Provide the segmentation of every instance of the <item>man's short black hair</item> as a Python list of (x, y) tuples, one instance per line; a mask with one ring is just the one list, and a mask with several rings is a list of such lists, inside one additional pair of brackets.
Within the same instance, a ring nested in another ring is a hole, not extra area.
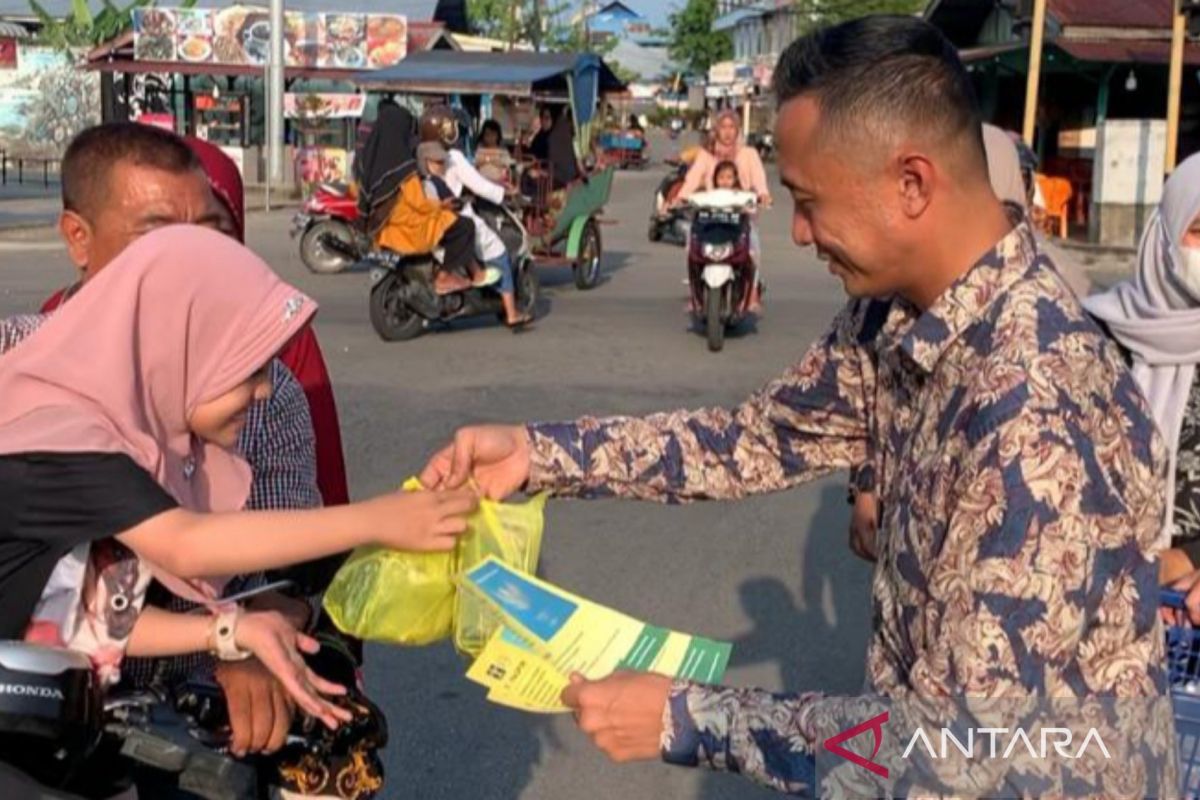
[(79, 133), (68, 146), (61, 165), (63, 208), (89, 217), (94, 212), (98, 201), (107, 194), (107, 184), (112, 168), (122, 162), (151, 167), (175, 174), (202, 169), (199, 159), (179, 136), (157, 127), (134, 122), (117, 122), (93, 126)]
[(953, 45), (934, 26), (914, 16), (873, 15), (817, 30), (793, 42), (782, 55), (773, 76), (773, 86), (779, 105), (802, 95), (813, 95), (821, 109), (823, 124), (840, 136), (858, 133), (881, 139), (891, 134), (919, 131), (942, 141), (966, 137), (983, 164), (982, 121), (978, 101), (970, 78)]

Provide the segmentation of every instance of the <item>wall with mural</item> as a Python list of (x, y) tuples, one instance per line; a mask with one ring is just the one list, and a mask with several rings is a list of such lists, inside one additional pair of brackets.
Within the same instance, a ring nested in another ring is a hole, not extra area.
[(61, 156), (71, 138), (82, 129), (100, 121), (100, 81), (98, 73), (77, 70), (70, 56), (49, 48), (17, 44), (15, 66), (0, 65), (0, 149), (12, 156), (54, 158)]

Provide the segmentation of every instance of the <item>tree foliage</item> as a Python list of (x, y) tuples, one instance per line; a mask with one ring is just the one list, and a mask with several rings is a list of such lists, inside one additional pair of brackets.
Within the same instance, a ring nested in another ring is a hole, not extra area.
[[(132, 27), (133, 10), (153, 6), (155, 0), (132, 0), (127, 5), (117, 6), (110, 0), (101, 0), (102, 9), (94, 15), (85, 0), (72, 0), (71, 13), (60, 19), (49, 14), (37, 0), (29, 0), (30, 7), (42, 25), (36, 40), (60, 50), (68, 51), (80, 48), (91, 48), (111, 40)], [(195, 5), (195, 0), (182, 0), (178, 7), (189, 8)]]
[(793, 0), (793, 6), (801, 16), (814, 26), (834, 24), (870, 14), (917, 14), (927, 5), (926, 0)]
[(727, 33), (714, 31), (713, 24), (717, 17), (717, 0), (688, 0), (682, 11), (671, 14), (672, 37), (669, 46), (669, 55), (675, 62), (686, 66), (691, 74), (704, 75), (713, 64), (732, 58), (733, 50), (732, 43)]
[(566, 3), (551, 4), (545, 0), (467, 0), (468, 25), (474, 34), (514, 44), (523, 43), (532, 45), (536, 49), (562, 49), (564, 43), (570, 39), (570, 25), (563, 24), (562, 20), (571, 7)]
[[(101, 10), (94, 14), (88, 6), (88, 0), (71, 0), (71, 12), (61, 19), (50, 14), (37, 0), (29, 0), (29, 6), (43, 27), (37, 34), (37, 41), (59, 50), (68, 50), (96, 47), (117, 37), (133, 27), (133, 8), (147, 8), (155, 4), (155, 0), (131, 0), (130, 4), (122, 6), (114, 5), (112, 0), (101, 0)], [(196, 4), (196, 0), (180, 0), (179, 8), (190, 8)]]

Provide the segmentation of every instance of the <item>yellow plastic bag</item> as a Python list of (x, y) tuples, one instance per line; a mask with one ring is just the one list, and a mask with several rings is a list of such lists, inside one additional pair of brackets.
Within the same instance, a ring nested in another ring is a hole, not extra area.
[[(468, 531), (459, 539), (454, 550), (444, 553), (414, 553), (375, 547), (357, 549), (333, 578), (324, 598), (324, 607), (339, 630), (362, 639), (416, 646), (440, 641), (453, 635), (458, 650), (476, 655), (498, 624), (477, 599), (458, 595), (454, 578), (492, 554), (521, 571), (535, 572), (542, 542), (544, 494), (519, 505), (482, 500), (479, 509), (467, 519)], [(422, 490), (415, 477), (404, 484), (405, 491)]]

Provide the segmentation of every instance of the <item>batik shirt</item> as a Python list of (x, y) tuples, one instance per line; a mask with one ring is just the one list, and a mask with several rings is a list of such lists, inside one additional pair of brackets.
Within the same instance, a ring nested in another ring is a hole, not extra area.
[[(1020, 224), (923, 312), (904, 300), (852, 302), (796, 365), (738, 407), (529, 426), (532, 456), (530, 489), (584, 497), (628, 497), (669, 502), (738, 498), (749, 494), (782, 490), (854, 464), (871, 464), (883, 511), (872, 591), (873, 627), (866, 664), (868, 691), (884, 698), (1154, 696), (1164, 692), (1162, 630), (1157, 621), (1156, 545), (1164, 511), (1165, 453), (1143, 400), (1116, 349), (1090, 320), (1036, 245), (1028, 225)], [(791, 695), (675, 682), (664, 715), (662, 751), (665, 761), (735, 771), (780, 790), (806, 794), (814, 788), (815, 715), (832, 699), (817, 693)], [(1174, 781), (1174, 743), (1154, 742), (1161, 757), (1146, 785)]]
[[(271, 399), (250, 405), (238, 447), (252, 468), (253, 478), (250, 494), (245, 507), (252, 510), (306, 509), (321, 507), (322, 502), (317, 485), (315, 439), (307, 402), (303, 389), (285, 365), (277, 359), (270, 363)], [(125, 685), (143, 686), (157, 679), (169, 684), (210, 663), (212, 658), (204, 653), (168, 659), (128, 658), (121, 667)], [(17, 315), (0, 320), (0, 356), (34, 333), (50, 315)], [(158, 604), (177, 612), (191, 611), (197, 606), (164, 591), (157, 594)], [(263, 573), (236, 577), (225, 589), (231, 594), (265, 582)], [(317, 597), (311, 601), (315, 615)]]

